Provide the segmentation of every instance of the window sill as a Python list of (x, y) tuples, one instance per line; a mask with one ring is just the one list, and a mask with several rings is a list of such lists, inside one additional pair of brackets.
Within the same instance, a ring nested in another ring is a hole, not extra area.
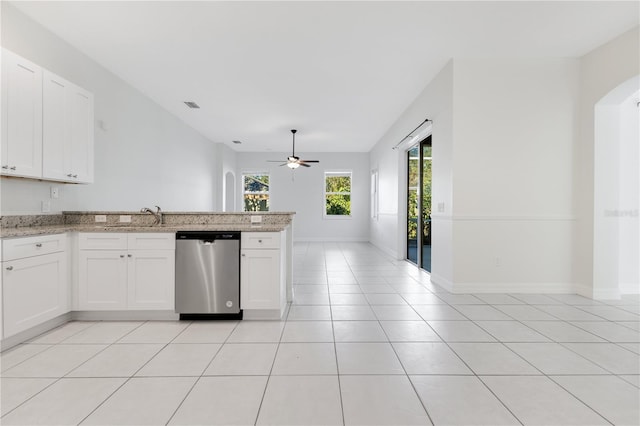
[(352, 219), (352, 216), (350, 215), (328, 215), (324, 214), (323, 217), (323, 219), (330, 220), (348, 220)]

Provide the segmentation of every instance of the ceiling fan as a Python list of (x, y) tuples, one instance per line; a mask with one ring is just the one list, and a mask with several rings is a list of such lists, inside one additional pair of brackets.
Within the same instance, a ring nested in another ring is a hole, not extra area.
[[(319, 163), (319, 160), (301, 160), (299, 157), (295, 156), (295, 135), (297, 131), (296, 129), (292, 129), (291, 131), (293, 138), (293, 150), (292, 155), (287, 157), (287, 161), (279, 166), (287, 166), (292, 169), (296, 169), (300, 166), (306, 167), (310, 167), (309, 163)], [(278, 160), (268, 160), (268, 162), (281, 162)]]

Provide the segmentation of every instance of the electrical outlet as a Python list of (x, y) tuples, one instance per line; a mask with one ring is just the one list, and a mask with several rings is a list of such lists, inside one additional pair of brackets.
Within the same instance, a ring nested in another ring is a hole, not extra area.
[(258, 215), (252, 215), (251, 218), (251, 223), (261, 223), (262, 221), (262, 216)]
[(59, 197), (59, 188), (54, 186), (52, 186), (51, 189), (51, 198), (54, 199), (58, 199)]
[(119, 222), (124, 223), (131, 223), (131, 215), (120, 215), (119, 220)]
[(41, 208), (42, 212), (50, 212), (51, 210), (51, 204), (49, 200), (43, 200), (42, 203)]
[(445, 203), (443, 202), (439, 202), (437, 205), (437, 209), (439, 213), (444, 213), (445, 211)]
[(95, 215), (95, 222), (101, 222), (103, 223), (107, 221), (107, 219), (106, 215)]
[(495, 267), (499, 268), (499, 266), (500, 268), (502, 264), (502, 260), (501, 257), (495, 257)]

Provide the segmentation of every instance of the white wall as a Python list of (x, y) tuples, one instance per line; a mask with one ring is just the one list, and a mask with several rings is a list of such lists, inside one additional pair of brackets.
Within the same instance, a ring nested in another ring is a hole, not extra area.
[(2, 214), (37, 213), (41, 211), (41, 200), (49, 199), (49, 188), (53, 185), (60, 187), (60, 198), (51, 202), (52, 211), (73, 210), (137, 210), (144, 206), (160, 205), (166, 211), (206, 211), (218, 209), (219, 188), (222, 184), (216, 158), (220, 151), (218, 147), (123, 81), (18, 11), (6, 2), (2, 2), (2, 46), (93, 92), (95, 96), (95, 119), (105, 124), (106, 130), (95, 127), (95, 183), (90, 185), (76, 185), (41, 182), (18, 179), (2, 179)]
[(453, 217), (454, 277), (453, 289), (462, 292), (516, 291), (521, 292), (555, 292), (572, 290), (571, 261), (571, 237), (573, 216), (571, 199), (572, 177), (572, 148), (576, 130), (575, 121), (579, 71), (577, 59), (565, 58), (512, 59), (460, 59), (454, 61)]
[[(603, 245), (593, 242), (598, 239), (594, 230), (606, 222), (605, 209), (596, 198), (598, 178), (595, 173), (595, 164), (614, 149), (606, 140), (601, 141), (600, 153), (596, 153), (595, 120), (596, 104), (613, 90), (625, 82), (640, 74), (640, 29), (636, 28), (605, 44), (582, 57), (580, 63), (580, 76), (579, 121), (580, 131), (574, 145), (573, 201), (576, 218), (573, 241), (573, 275), (577, 290), (588, 297), (614, 297), (618, 290), (617, 280), (605, 279), (600, 286), (595, 276), (598, 265), (594, 265), (594, 258), (603, 258), (597, 252)], [(608, 234), (605, 229), (600, 235)]]
[[(572, 145), (575, 132), (575, 99), (577, 95), (578, 61), (574, 59), (493, 59), (456, 59), (449, 63), (425, 89), (371, 152), (371, 168), (379, 168), (381, 197), (394, 202), (387, 211), (381, 211), (381, 221), (371, 224), (371, 238), (373, 243), (400, 257), (404, 257), (406, 214), (406, 175), (404, 153), (389, 149), (426, 116), (433, 119), (433, 201), (432, 281), (457, 292), (524, 291), (566, 291), (571, 288), (572, 174)], [(437, 212), (437, 205), (444, 203), (444, 212)]]
[(432, 204), (445, 203), (445, 211), (432, 213), (432, 243), (434, 248), (432, 254), (432, 278), (439, 277), (447, 282), (452, 280), (452, 235), (451, 228), (452, 188), (452, 107), (453, 85), (453, 62), (449, 62), (427, 86), (375, 146), (370, 153), (371, 168), (379, 170), (379, 218), (370, 222), (370, 239), (373, 244), (398, 259), (406, 258), (406, 217), (407, 213), (406, 200), (407, 187), (406, 160), (406, 146), (402, 145), (398, 150), (392, 150), (410, 131), (427, 118), (433, 120), (432, 127), (433, 160), (432, 167)]
[[(242, 211), (242, 181), (241, 177), (243, 172), (268, 172), (270, 176), (270, 211), (290, 211), (295, 212), (293, 237), (297, 241), (369, 241), (369, 210), (370, 190), (369, 153), (296, 153), (303, 159), (319, 160), (320, 164), (315, 164), (308, 168), (299, 168), (293, 172), (286, 166), (281, 167), (276, 163), (270, 163), (265, 160), (274, 160), (285, 159), (290, 153), (237, 153), (238, 210)], [(324, 206), (323, 192), (324, 178), (324, 171), (352, 171), (352, 217), (347, 219), (323, 218)]]

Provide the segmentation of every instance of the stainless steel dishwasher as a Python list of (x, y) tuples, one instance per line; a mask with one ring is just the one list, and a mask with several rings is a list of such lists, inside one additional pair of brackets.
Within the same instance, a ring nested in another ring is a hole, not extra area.
[(175, 309), (182, 319), (222, 319), (227, 318), (242, 319), (242, 313), (240, 309), (240, 232), (211, 232), (185, 231), (176, 233), (175, 292)]

